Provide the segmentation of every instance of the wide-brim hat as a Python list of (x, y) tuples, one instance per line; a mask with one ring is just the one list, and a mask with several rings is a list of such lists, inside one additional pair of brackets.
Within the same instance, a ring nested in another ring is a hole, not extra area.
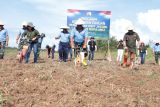
[(134, 29), (133, 25), (131, 25), (127, 27), (127, 30), (134, 30)]
[(67, 26), (61, 26), (60, 29), (71, 29)]
[(1, 21), (0, 20), (0, 25), (4, 26), (3, 25), (5, 24)]
[(23, 21), (21, 25), (23, 26), (27, 26), (29, 24), (25, 21)]
[(32, 22), (28, 22), (27, 25), (27, 26), (31, 27), (35, 27)]
[(84, 20), (82, 20), (81, 18), (79, 19), (74, 23), (77, 25), (81, 25), (85, 24)]

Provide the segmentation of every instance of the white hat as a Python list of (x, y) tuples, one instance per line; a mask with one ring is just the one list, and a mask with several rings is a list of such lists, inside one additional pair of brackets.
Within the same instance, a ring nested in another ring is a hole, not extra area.
[(1, 21), (0, 20), (0, 25), (4, 25), (5, 24)]
[(60, 29), (69, 29), (69, 27), (67, 26), (61, 26)]
[(81, 18), (79, 19), (74, 23), (77, 25), (81, 25), (85, 24), (84, 20), (82, 20)]
[(134, 30), (134, 28), (131, 24), (130, 26), (128, 26), (127, 30)]
[(27, 26), (34, 27), (35, 27), (32, 22), (28, 22), (27, 25)]
[(22, 24), (22, 26), (27, 26), (29, 24), (25, 21), (23, 21)]

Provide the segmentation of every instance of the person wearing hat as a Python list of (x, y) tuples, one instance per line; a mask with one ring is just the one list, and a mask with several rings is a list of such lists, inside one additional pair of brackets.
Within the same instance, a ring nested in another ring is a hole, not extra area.
[[(125, 34), (123, 39), (124, 43), (124, 48), (127, 49), (128, 49), (128, 54), (130, 58), (129, 64), (130, 68), (132, 68), (135, 60), (136, 54), (136, 48), (140, 46), (139, 45), (140, 38), (138, 34), (139, 33), (134, 32), (133, 29), (134, 29), (133, 26), (129, 26), (128, 28), (128, 32)], [(125, 67), (127, 64), (127, 62), (125, 62), (124, 65)], [(136, 46), (136, 42), (138, 42), (137, 44)]]
[[(74, 48), (83, 48), (85, 51), (87, 47), (88, 31), (88, 30), (83, 27), (84, 23), (85, 24), (83, 20), (82, 19), (78, 19), (75, 24), (76, 24), (76, 26), (71, 32), (71, 47)], [(76, 54), (78, 53), (74, 52), (75, 56), (76, 56)]]
[[(3, 21), (2, 23), (0, 20), (0, 36), (1, 48), (4, 52), (5, 48), (5, 46), (8, 46), (9, 36), (8, 37), (8, 32), (4, 27)], [(4, 57), (4, 54), (3, 55)], [(2, 58), (3, 60), (3, 57)]]
[(153, 48), (153, 52), (155, 57), (155, 61), (157, 65), (158, 63), (160, 66), (160, 43), (158, 41), (154, 44)]
[(94, 37), (91, 37), (89, 42), (88, 43), (88, 49), (89, 53), (88, 60), (90, 61), (94, 59), (94, 54), (97, 49), (96, 42), (94, 39)]
[(140, 56), (140, 60), (141, 64), (144, 64), (145, 62), (145, 58), (147, 54), (147, 48), (144, 42), (141, 42), (138, 50), (138, 55)]
[(18, 48), (19, 54), (22, 49), (24, 42), (25, 39), (24, 38), (22, 35), (27, 29), (27, 22), (25, 21), (23, 22), (22, 23), (22, 28), (20, 29), (16, 38), (16, 43), (18, 44)]
[(59, 29), (63, 29), (62, 30), (59, 35), (59, 36), (54, 39), (60, 39), (58, 53), (59, 51), (59, 61), (61, 62), (62, 61), (66, 62), (68, 58), (68, 51), (70, 38), (70, 34), (68, 30), (69, 30), (69, 27), (67, 26), (63, 26)]
[(122, 63), (123, 51), (124, 51), (123, 48), (124, 50), (123, 40), (121, 39), (118, 43), (117, 48), (118, 52), (117, 53), (117, 61), (118, 65), (121, 65)]
[(26, 61), (24, 62), (28, 63), (29, 62), (30, 54), (32, 50), (33, 47), (34, 57), (34, 63), (37, 63), (37, 59), (38, 45), (38, 39), (40, 36), (38, 30), (37, 30), (33, 27), (36, 27), (32, 24), (34, 23), (28, 22), (27, 25), (27, 29), (23, 34), (23, 36), (27, 38), (28, 42), (28, 49), (25, 59)]

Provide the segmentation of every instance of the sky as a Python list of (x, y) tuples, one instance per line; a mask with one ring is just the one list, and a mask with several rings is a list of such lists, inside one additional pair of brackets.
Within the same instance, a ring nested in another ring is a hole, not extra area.
[(127, 31), (127, 27), (132, 24), (134, 27), (134, 31), (136, 31), (139, 35), (142, 42), (143, 40), (146, 44), (149, 40), (160, 41), (160, 20), (159, 22), (160, 14), (160, 0), (1, 0), (0, 7), (1, 12), (0, 19), (5, 25), (4, 27), (8, 30), (10, 39), (9, 44), (10, 47), (17, 47), (16, 40), (15, 40), (19, 30), (21, 28), (21, 24), (23, 21), (32, 22), (35, 26), (36, 29), (41, 33), (45, 33), (46, 35), (43, 42), (42, 47), (44, 49), (47, 44), (50, 45), (56, 44), (59, 42), (53, 38), (57, 36), (59, 36), (58, 35), (60, 31), (59, 27), (67, 24), (67, 9), (91, 10), (100, 10), (98, 11), (104, 10), (111, 11), (111, 13), (110, 36), (115, 36), (117, 40), (122, 39), (124, 35)]

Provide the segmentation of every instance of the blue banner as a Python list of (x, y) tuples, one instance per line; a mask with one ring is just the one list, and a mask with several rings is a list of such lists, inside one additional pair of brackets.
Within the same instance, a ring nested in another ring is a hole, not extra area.
[(110, 25), (110, 21), (111, 11), (100, 11), (84, 10), (68, 9), (67, 12), (68, 16), (67, 14), (67, 25), (70, 26), (71, 30), (75, 25), (75, 23), (80, 17), (85, 23), (84, 27), (88, 29), (89, 35), (90, 36), (92, 36), (96, 38), (104, 39), (109, 38)]

